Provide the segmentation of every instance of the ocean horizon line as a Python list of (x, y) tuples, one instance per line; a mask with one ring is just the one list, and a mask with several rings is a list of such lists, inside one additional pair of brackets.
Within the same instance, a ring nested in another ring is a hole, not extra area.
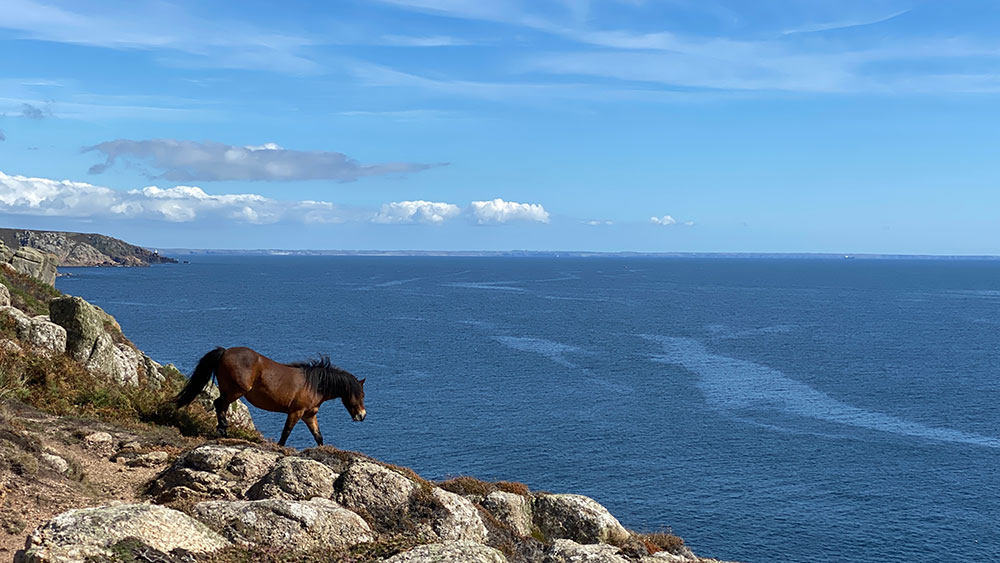
[(342, 256), (427, 257), (554, 257), (581, 258), (709, 258), (732, 259), (805, 259), (874, 260), (999, 260), (1000, 255), (976, 254), (856, 253), (814, 252), (686, 252), (664, 251), (603, 251), (569, 250), (394, 250), (368, 249), (360, 250), (338, 249), (229, 249), (155, 248), (156, 252), (166, 255), (191, 256), (220, 255), (243, 256)]

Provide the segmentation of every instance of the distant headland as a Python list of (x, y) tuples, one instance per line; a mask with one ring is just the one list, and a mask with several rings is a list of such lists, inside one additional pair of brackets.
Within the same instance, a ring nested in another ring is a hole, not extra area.
[(5, 228), (0, 228), (0, 242), (14, 251), (23, 248), (32, 248), (55, 256), (57, 266), (66, 267), (97, 266), (148, 266), (152, 264), (177, 263), (175, 259), (162, 255), (157, 251), (130, 244), (119, 239), (101, 234)]

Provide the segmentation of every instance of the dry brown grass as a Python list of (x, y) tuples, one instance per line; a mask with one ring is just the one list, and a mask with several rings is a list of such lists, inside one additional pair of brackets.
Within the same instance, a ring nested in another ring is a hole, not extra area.
[(668, 532), (651, 532), (653, 533), (635, 534), (634, 537), (644, 545), (648, 554), (652, 554), (663, 551), (673, 554), (680, 554), (684, 552), (685, 546), (683, 539)]
[(522, 483), (506, 481), (490, 482), (483, 481), (473, 477), (467, 476), (460, 476), (438, 483), (438, 486), (443, 489), (461, 495), (474, 495), (485, 496), (495, 491), (500, 491), (512, 493), (524, 496), (530, 494), (529, 488)]
[[(181, 409), (176, 408), (172, 400), (186, 382), (180, 372), (169, 372), (160, 390), (153, 390), (142, 384), (138, 387), (121, 386), (103, 376), (90, 372), (66, 355), (45, 356), (29, 353), (0, 351), (0, 398), (17, 399), (46, 412), (64, 416), (69, 415), (87, 417), (122, 425), (150, 424), (175, 427), (185, 436), (214, 437), (216, 422), (214, 414), (197, 404)], [(233, 437), (258, 442), (262, 439), (259, 434), (234, 427), (231, 431)]]

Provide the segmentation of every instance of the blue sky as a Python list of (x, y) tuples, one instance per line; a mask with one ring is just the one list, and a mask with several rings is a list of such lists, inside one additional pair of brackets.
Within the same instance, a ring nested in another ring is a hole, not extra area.
[(101, 232), (153, 247), (368, 249), (487, 249), (1000, 254), (1000, 103), (1000, 3), (989, 1), (813, 0), (558, 0), (554, 1), (408, 0), (317, 2), (68, 2), (0, 0), (0, 220), (5, 226)]

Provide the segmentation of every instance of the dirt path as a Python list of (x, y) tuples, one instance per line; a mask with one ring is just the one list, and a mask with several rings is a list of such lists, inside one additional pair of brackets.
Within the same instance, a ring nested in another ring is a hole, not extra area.
[[(134, 502), (145, 500), (141, 491), (189, 441), (170, 429), (123, 428), (87, 420), (54, 416), (10, 401), (0, 404), (0, 561), (10, 561), (17, 550), (24, 548), (26, 537), (39, 525), (57, 514), (69, 509), (101, 505), (117, 501)], [(156, 454), (162, 459), (147, 460), (151, 467), (129, 466), (127, 460), (158, 451), (168, 455)], [(120, 459), (113, 461), (116, 451)]]

